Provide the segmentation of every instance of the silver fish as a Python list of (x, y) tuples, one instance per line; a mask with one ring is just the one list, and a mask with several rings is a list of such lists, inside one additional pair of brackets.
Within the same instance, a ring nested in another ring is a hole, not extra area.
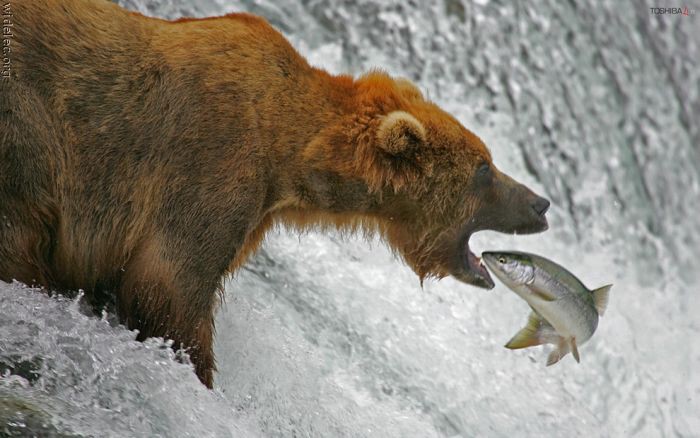
[(527, 302), (533, 311), (530, 315), (527, 323), (504, 347), (512, 349), (519, 349), (544, 344), (554, 344), (558, 347), (550, 353), (547, 362), (547, 366), (556, 363), (571, 351), (576, 361), (580, 362), (578, 347), (590, 339), (598, 325), (599, 316), (603, 315), (607, 305), (609, 291), (612, 285), (607, 285), (591, 291), (578, 278), (561, 266), (543, 257), (523, 252), (484, 252), (481, 257), (487, 267), (507, 286)]

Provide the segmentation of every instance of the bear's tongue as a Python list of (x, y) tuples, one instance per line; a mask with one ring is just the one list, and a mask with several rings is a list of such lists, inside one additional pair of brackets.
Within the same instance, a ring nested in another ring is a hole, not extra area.
[(475, 274), (493, 287), (494, 283), (488, 271), (482, 262), (480, 258), (475, 255), (470, 249), (468, 243), (468, 238), (465, 246), (465, 250), (467, 254), (467, 267), (469, 271)]

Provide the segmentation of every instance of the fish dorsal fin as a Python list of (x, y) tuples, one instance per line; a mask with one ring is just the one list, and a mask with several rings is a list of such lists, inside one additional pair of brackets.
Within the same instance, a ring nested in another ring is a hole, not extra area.
[(607, 306), (608, 302), (609, 291), (613, 285), (611, 284), (599, 288), (592, 291), (593, 299), (595, 307), (599, 316), (603, 316)]
[(576, 339), (572, 337), (572, 338), (569, 339), (569, 346), (572, 353), (577, 363), (580, 363), (580, 358), (579, 353), (577, 348)]
[(527, 324), (505, 345), (506, 348), (513, 349), (519, 349), (543, 344), (548, 342), (548, 338), (547, 335), (551, 327), (547, 322), (542, 319), (533, 311), (529, 316)]

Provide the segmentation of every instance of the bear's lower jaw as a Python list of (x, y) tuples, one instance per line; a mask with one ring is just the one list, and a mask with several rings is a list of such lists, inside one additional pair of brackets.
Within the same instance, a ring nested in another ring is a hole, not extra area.
[(469, 270), (476, 274), (479, 279), (483, 280), (486, 285), (485, 287), (489, 288), (489, 289), (494, 287), (494, 283), (488, 271), (482, 261), (480, 257), (476, 256), (473, 252), (467, 249), (467, 261)]
[(464, 270), (461, 272), (451, 273), (453, 277), (462, 282), (467, 284), (485, 289), (492, 289), (496, 286), (488, 273), (487, 272), (485, 276)]
[(495, 284), (486, 268), (479, 257), (472, 252), (469, 247), (469, 240), (470, 234), (467, 233), (460, 248), (460, 256), (458, 265), (451, 275), (457, 279), (468, 284), (487, 289), (495, 288)]

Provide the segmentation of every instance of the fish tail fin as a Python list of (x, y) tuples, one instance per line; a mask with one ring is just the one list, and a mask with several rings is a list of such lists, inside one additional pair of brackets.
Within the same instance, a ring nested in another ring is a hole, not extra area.
[(547, 361), (547, 366), (553, 365), (561, 360), (565, 355), (569, 353), (570, 349), (569, 342), (565, 339), (560, 337), (557, 347), (549, 354)]
[(608, 303), (609, 291), (613, 285), (610, 284), (605, 286), (598, 288), (592, 291), (594, 303), (596, 309), (599, 316), (603, 316), (605, 312)]
[(529, 316), (527, 324), (518, 332), (517, 332), (505, 346), (506, 348), (513, 349), (520, 349), (543, 344), (548, 342), (548, 335), (549, 324), (544, 321), (533, 311)]

